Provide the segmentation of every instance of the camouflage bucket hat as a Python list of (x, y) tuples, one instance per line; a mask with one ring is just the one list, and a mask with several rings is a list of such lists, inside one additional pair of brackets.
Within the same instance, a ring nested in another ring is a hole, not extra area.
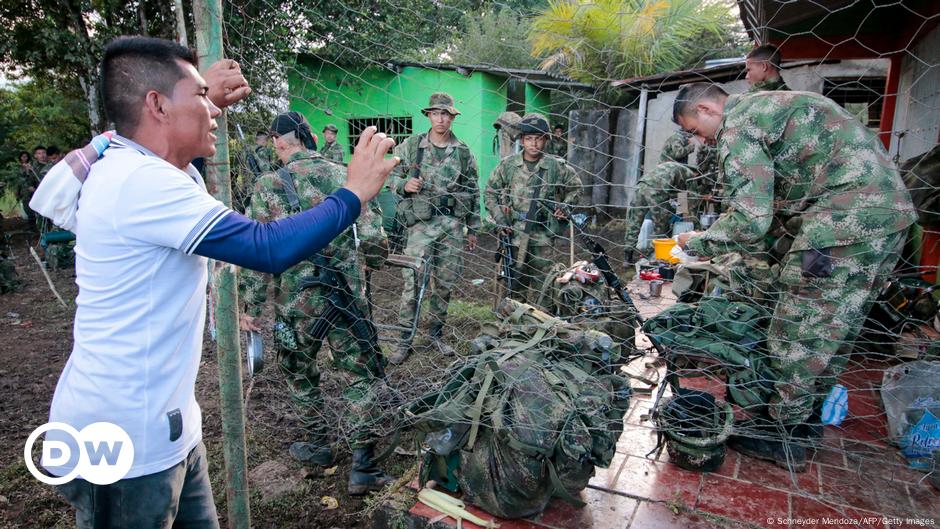
[(428, 106), (421, 110), (425, 115), (432, 110), (443, 110), (455, 116), (461, 114), (454, 106), (454, 101), (453, 97), (446, 93), (440, 92), (431, 95), (430, 97)]

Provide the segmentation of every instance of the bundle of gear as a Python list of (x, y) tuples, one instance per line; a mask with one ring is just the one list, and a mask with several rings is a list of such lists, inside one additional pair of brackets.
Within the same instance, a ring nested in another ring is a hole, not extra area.
[(488, 325), (473, 342), (474, 355), (453, 365), (442, 388), (413, 402), (404, 409), (410, 425), (420, 431), (424, 446), (421, 483), (433, 480), (445, 489), (462, 491), (465, 499), (490, 513), (507, 519), (533, 515), (543, 511), (554, 496), (581, 506), (577, 493), (586, 487), (596, 467), (607, 467), (613, 458), (631, 395), (628, 381), (619, 374), (620, 347), (608, 335), (582, 325), (565, 322), (529, 305), (505, 299), (496, 310), (502, 318), (500, 325)]
[(623, 303), (611, 299), (610, 291), (602, 273), (595, 264), (584, 261), (577, 261), (573, 265), (557, 264), (550, 269), (543, 284), (536, 304), (547, 312), (571, 323), (591, 322), (593, 328), (603, 331), (630, 351), (624, 351), (625, 358), (631, 353), (635, 342), (634, 311)]
[(679, 303), (669, 307), (644, 323), (643, 331), (655, 339), (667, 349), (680, 367), (723, 370), (727, 377), (728, 400), (746, 408), (765, 405), (773, 389), (772, 384), (777, 378), (767, 360), (766, 338), (770, 317), (770, 312), (761, 305), (730, 300), (725, 297), (706, 297), (696, 303)]

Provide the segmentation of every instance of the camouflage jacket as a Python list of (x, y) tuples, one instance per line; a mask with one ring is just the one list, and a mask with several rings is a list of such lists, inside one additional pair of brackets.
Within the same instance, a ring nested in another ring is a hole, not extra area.
[(786, 84), (781, 77), (758, 82), (752, 85), (748, 90), (749, 93), (761, 91), (790, 91), (790, 88)]
[[(309, 261), (303, 261), (276, 277), (245, 269), (241, 269), (240, 284), (240, 297), (249, 306), (248, 315), (257, 316), (261, 311), (261, 305), (265, 302), (268, 282), (273, 278), (275, 283), (276, 314), (288, 318), (301, 317), (305, 314), (297, 305), (300, 290), (297, 286), (301, 279), (313, 273), (315, 266)], [(292, 174), (301, 209), (305, 210), (315, 206), (343, 185), (346, 179), (346, 169), (326, 161), (320, 154), (310, 151), (302, 151), (292, 155), (284, 167)], [(269, 222), (289, 216), (293, 213), (283, 182), (277, 174), (269, 172), (261, 176), (255, 184), (246, 216), (258, 221)], [(385, 235), (381, 225), (381, 216), (364, 207), (357, 223), (358, 235), (366, 250), (366, 260), (370, 266), (377, 267), (384, 258), (380, 253), (385, 244)], [(351, 228), (340, 235), (321, 253), (330, 257), (331, 265), (344, 274), (358, 274), (354, 237)]]
[(334, 142), (332, 143), (324, 143), (320, 151), (321, 155), (328, 160), (342, 165), (344, 162), (343, 146), (338, 142)]
[(257, 163), (261, 173), (264, 173), (273, 170), (274, 166), (274, 155), (273, 151), (270, 147), (257, 145), (253, 148), (253, 154)]
[(568, 149), (568, 142), (563, 138), (559, 138), (553, 135), (550, 139), (546, 147), (545, 152), (552, 155), (557, 156), (564, 159), (566, 157)]
[(465, 221), (470, 230), (476, 230), (480, 227), (479, 204), (479, 181), (477, 163), (467, 145), (452, 133), (442, 159), (436, 159), (432, 145), (425, 134), (416, 135), (408, 138), (394, 149), (394, 155), (399, 157), (401, 162), (393, 171), (389, 179), (389, 189), (403, 197), (412, 196), (404, 190), (405, 183), (411, 178), (419, 149), (424, 150), (418, 176), (425, 182), (419, 194), (431, 198), (452, 196), (462, 204), (462, 210), (468, 212)]
[(637, 192), (633, 205), (627, 212), (625, 231), (625, 244), (630, 249), (637, 250), (637, 241), (640, 229), (645, 218), (649, 217), (653, 222), (653, 236), (658, 238), (671, 236), (671, 220), (677, 209), (671, 202), (681, 192), (686, 190), (689, 181), (693, 179), (694, 173), (687, 165), (670, 161), (659, 163), (653, 170), (645, 172), (638, 183)]
[(815, 93), (778, 91), (729, 96), (724, 111), (724, 118), (717, 137), (721, 178), (728, 195), (728, 210), (702, 235), (692, 239), (688, 247), (702, 255), (712, 256), (764, 244), (772, 226), (791, 226), (792, 251), (844, 246), (880, 238), (908, 228), (917, 218), (910, 194), (878, 137), (833, 101)]
[(534, 229), (531, 240), (537, 244), (549, 244), (553, 233), (558, 233), (560, 227), (553, 214), (555, 208), (562, 205), (576, 205), (581, 191), (581, 181), (572, 168), (562, 159), (551, 155), (544, 155), (532, 171), (528, 170), (521, 154), (516, 154), (503, 159), (491, 174), (485, 193), (485, 205), (494, 222), (501, 227), (512, 227), (518, 234), (524, 230), (534, 190), (540, 186), (539, 198), (540, 204), (536, 214)]

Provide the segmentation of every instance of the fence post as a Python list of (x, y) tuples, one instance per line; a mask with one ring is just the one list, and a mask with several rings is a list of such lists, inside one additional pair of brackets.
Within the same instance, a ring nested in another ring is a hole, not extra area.
[[(229, 529), (247, 529), (251, 526), (248, 493), (245, 422), (238, 322), (238, 307), (236, 270), (233, 265), (212, 261), (211, 289), (217, 333), (217, 355), (219, 367), (221, 414), (223, 437), (223, 449), (226, 474), (226, 489), (228, 524)], [(221, 0), (196, 0), (193, 4), (196, 30), (196, 43), (200, 67), (203, 71), (210, 65), (223, 58), (222, 23), (222, 11)], [(217, 120), (218, 126), (215, 156), (205, 161), (208, 191), (231, 208), (232, 198), (226, 116), (224, 112)]]

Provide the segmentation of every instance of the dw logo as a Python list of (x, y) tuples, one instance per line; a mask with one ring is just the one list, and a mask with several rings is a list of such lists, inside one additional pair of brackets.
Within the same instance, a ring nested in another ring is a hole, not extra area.
[[(34, 477), (44, 483), (51, 485), (61, 485), (79, 477), (97, 485), (105, 485), (113, 483), (123, 478), (131, 468), (134, 458), (134, 447), (129, 435), (120, 427), (112, 423), (102, 422), (93, 423), (79, 431), (67, 424), (51, 422), (37, 428), (28, 436), (24, 449), (24, 457), (27, 468)], [(32, 458), (33, 445), (42, 433), (46, 434), (42, 444), (41, 457), (42, 465), (53, 474), (58, 474), (57, 469), (63, 470), (63, 475), (57, 477), (47, 475), (39, 471)]]

